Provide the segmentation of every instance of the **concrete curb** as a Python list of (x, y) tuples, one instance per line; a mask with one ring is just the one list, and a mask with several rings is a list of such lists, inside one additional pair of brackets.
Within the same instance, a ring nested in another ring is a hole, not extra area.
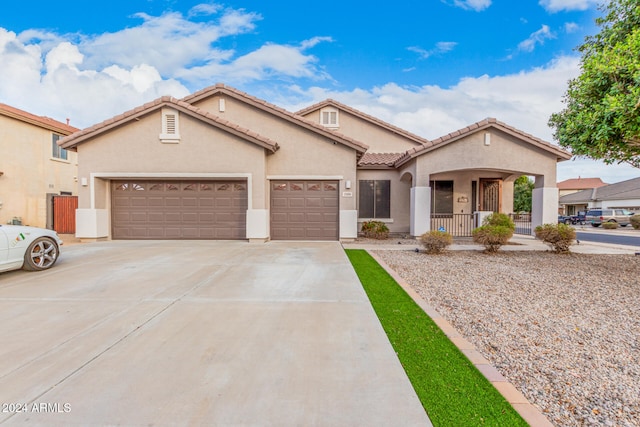
[(544, 416), (540, 409), (529, 402), (523, 394), (519, 391), (487, 360), (477, 350), (474, 345), (469, 342), (444, 318), (412, 289), (410, 285), (405, 281), (387, 264), (369, 249), (365, 249), (394, 279), (407, 293), (432, 319), (445, 334), (491, 383), (523, 418), (528, 423), (532, 426), (541, 427), (553, 427), (552, 423)]

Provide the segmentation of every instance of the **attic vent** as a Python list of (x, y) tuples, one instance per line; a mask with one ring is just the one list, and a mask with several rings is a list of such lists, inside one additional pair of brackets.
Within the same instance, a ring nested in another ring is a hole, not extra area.
[(321, 118), (321, 125), (331, 128), (338, 128), (339, 126), (338, 110), (334, 108), (325, 108), (320, 111)]
[(173, 114), (167, 114), (166, 117), (166, 134), (175, 135), (176, 133), (176, 116)]
[(180, 143), (179, 124), (179, 116), (178, 112), (172, 109), (166, 108), (162, 110), (162, 131), (159, 137), (162, 143)]

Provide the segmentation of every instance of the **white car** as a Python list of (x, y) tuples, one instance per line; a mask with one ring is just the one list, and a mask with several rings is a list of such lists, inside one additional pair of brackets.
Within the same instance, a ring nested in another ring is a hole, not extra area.
[(0, 272), (23, 268), (32, 271), (45, 270), (53, 266), (56, 262), (60, 254), (60, 247), (63, 243), (55, 231), (41, 228), (26, 226), (0, 225)]

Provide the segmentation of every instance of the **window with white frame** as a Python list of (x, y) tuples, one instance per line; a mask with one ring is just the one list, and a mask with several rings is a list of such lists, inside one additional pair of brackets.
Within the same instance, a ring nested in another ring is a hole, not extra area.
[(62, 135), (52, 134), (52, 157), (58, 159), (64, 160), (68, 160), (68, 155), (67, 150), (61, 147), (57, 144), (58, 140), (62, 137), (60, 136)]
[(324, 108), (320, 110), (320, 115), (321, 125), (332, 128), (339, 128), (339, 119), (338, 110), (334, 108), (328, 108)]
[(390, 180), (359, 180), (359, 195), (358, 218), (375, 218), (379, 219), (386, 218), (390, 218)]
[(164, 108), (162, 111), (162, 131), (160, 137), (161, 142), (166, 143), (177, 143), (180, 141), (179, 126), (179, 114), (176, 110), (168, 108)]

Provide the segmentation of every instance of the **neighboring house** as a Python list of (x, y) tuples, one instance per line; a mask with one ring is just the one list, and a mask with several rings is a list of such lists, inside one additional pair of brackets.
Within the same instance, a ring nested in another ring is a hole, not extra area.
[(5, 224), (10, 222), (42, 227), (53, 227), (52, 197), (56, 195), (75, 195), (77, 190), (77, 154), (66, 150), (57, 144), (58, 139), (78, 131), (76, 128), (49, 118), (35, 115), (4, 104), (0, 105), (0, 223)]
[[(558, 182), (557, 186), (559, 190), (559, 196), (562, 200), (563, 196), (585, 190), (589, 190), (607, 185), (608, 184), (604, 182), (599, 178), (586, 178), (578, 177)], [(566, 215), (575, 215), (580, 211), (585, 211), (588, 205), (570, 205), (568, 206), (561, 203), (559, 207), (558, 213)]]
[(640, 212), (640, 177), (591, 189), (585, 190), (560, 197), (560, 203), (568, 208), (566, 210), (577, 210), (586, 210), (592, 208), (615, 208), (626, 209), (636, 212)]
[(221, 83), (182, 98), (163, 97), (62, 139), (62, 148), (78, 151), (80, 180), (77, 236), (84, 239), (179, 239), (184, 238), (270, 240), (349, 240), (357, 237), (360, 222), (370, 219), (385, 221), (393, 232), (417, 236), (438, 225), (431, 220), (437, 214), (471, 216), (474, 211), (511, 212), (513, 204), (513, 182), (521, 175), (534, 176), (533, 225), (557, 221), (556, 163), (571, 158), (570, 153), (494, 119), (487, 119), (438, 139), (430, 141), (330, 99), (294, 114)]

